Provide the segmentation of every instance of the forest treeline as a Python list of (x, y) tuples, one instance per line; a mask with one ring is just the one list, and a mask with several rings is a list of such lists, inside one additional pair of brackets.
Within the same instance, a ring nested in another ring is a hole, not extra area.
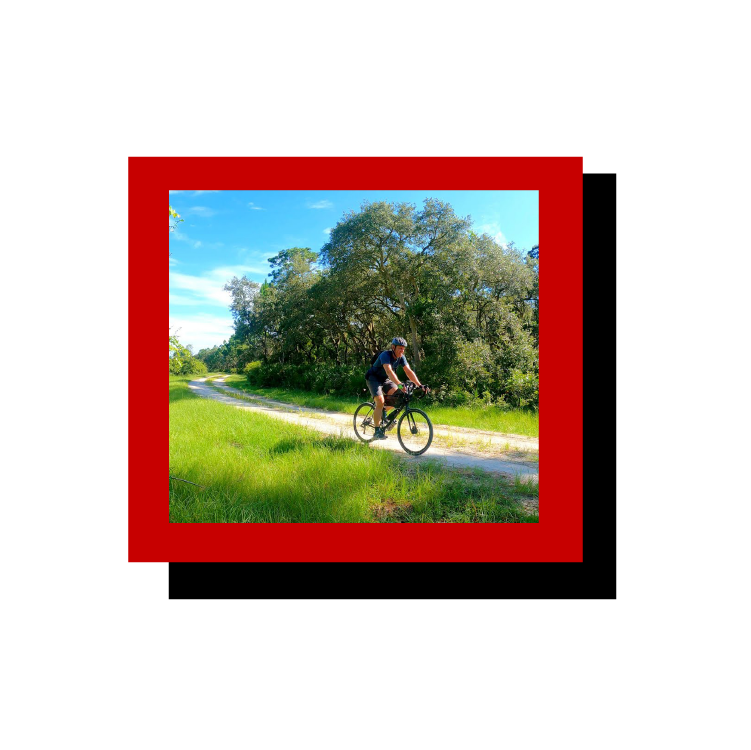
[(180, 343), (177, 334), (170, 334), (169, 343), (170, 354), (169, 361), (169, 371), (171, 375), (204, 374), (208, 372), (205, 363), (194, 355), (190, 346), (185, 346)]
[(316, 253), (309, 248), (291, 247), (270, 258), (271, 278), (260, 285), (244, 277), (231, 279), (224, 288), (231, 293), (235, 333), (220, 346), (201, 350), (194, 356), (210, 370), (245, 372), (253, 385), (283, 386), (352, 396), (364, 387), (364, 375), (373, 355), (387, 348), (393, 336), (403, 336), (410, 343), (406, 356), (422, 381), (432, 386), (434, 399), (450, 404), (487, 403), (536, 406), (538, 398), (538, 246), (526, 252), (497, 243), (491, 236), (474, 232), (470, 218), (459, 218), (449, 204), (428, 198), (420, 208), (408, 203), (364, 203), (359, 211), (347, 212), (331, 231), (328, 242)]

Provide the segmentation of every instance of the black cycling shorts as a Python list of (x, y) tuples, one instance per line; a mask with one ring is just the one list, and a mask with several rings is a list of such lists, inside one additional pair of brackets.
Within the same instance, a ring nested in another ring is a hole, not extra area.
[(387, 393), (397, 388), (397, 386), (389, 378), (382, 383), (374, 378), (365, 378), (370, 392), (374, 399), (377, 395), (386, 396)]

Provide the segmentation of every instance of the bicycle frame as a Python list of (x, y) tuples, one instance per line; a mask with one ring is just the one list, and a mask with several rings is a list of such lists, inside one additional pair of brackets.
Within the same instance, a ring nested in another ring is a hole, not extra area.
[[(409, 406), (410, 402), (413, 397), (413, 393), (416, 387), (413, 383), (410, 382), (405, 384), (404, 392), (403, 396), (404, 400), (402, 404), (395, 406), (393, 411), (389, 415), (388, 423), (392, 424), (402, 411), (409, 411), (410, 407)], [(393, 396), (398, 393), (398, 390), (389, 395)], [(387, 404), (384, 403), (384, 413), (387, 408)]]

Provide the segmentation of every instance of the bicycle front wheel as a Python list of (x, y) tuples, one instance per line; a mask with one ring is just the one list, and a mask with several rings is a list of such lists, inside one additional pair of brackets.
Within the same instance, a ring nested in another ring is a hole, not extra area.
[(423, 411), (416, 409), (408, 409), (399, 420), (397, 430), (398, 440), (404, 451), (411, 455), (418, 456), (427, 451), (433, 440), (433, 427), (430, 419)]
[(374, 412), (375, 407), (373, 403), (366, 402), (359, 405), (354, 416), (354, 428), (356, 435), (361, 442), (369, 443), (374, 439), (375, 435)]

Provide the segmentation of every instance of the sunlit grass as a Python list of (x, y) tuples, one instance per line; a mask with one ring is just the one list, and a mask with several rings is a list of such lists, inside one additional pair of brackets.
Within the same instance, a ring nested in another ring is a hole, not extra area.
[[(170, 377), (170, 476), (170, 521), (175, 522), (294, 522), (298, 523), (443, 522), (538, 522), (538, 515), (528, 509), (537, 496), (537, 487), (504, 480), (482, 472), (453, 471), (432, 463), (416, 464), (387, 451), (373, 449), (349, 439), (323, 435), (309, 429), (205, 399), (201, 399), (190, 391), (186, 383), (193, 377)], [(198, 487), (177, 480), (193, 481)]]

